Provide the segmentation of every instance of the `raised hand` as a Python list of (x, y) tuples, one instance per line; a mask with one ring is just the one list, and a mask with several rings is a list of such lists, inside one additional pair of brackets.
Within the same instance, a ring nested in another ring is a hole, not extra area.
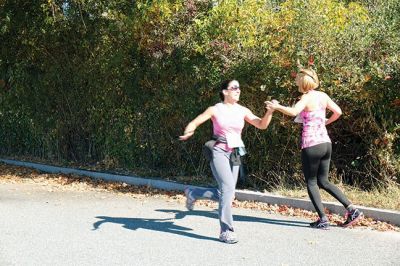
[(273, 109), (274, 110), (279, 107), (279, 102), (277, 100), (273, 99), (274, 100), (268, 101), (263, 102), (266, 104), (266, 108), (269, 110), (269, 109)]

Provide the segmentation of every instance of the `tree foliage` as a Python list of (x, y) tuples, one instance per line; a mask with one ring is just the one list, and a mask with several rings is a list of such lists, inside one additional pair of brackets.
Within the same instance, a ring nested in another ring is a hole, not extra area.
[[(173, 178), (182, 174), (209, 175), (209, 171), (200, 153), (202, 143), (208, 139), (211, 132), (209, 123), (198, 129), (194, 138), (185, 144), (175, 140), (188, 121), (219, 100), (215, 88), (226, 78), (237, 78), (243, 88), (242, 103), (261, 116), (264, 111), (263, 102), (270, 96), (285, 104), (293, 104), (298, 95), (292, 77), (297, 68), (297, 60), (306, 65), (311, 64), (317, 71), (322, 81), (321, 89), (331, 95), (344, 110), (343, 118), (328, 128), (334, 143), (333, 166), (337, 175), (347, 182), (368, 188), (397, 180), (400, 167), (400, 118), (399, 74), (400, 36), (400, 0), (378, 1), (296, 0), (278, 1), (150, 0), (131, 1), (125, 0), (50, 0), (31, 3), (19, 0), (5, 0), (0, 3), (0, 42), (2, 46), (0, 56), (0, 150), (4, 155), (17, 156), (25, 155), (46, 159), (87, 164), (98, 163), (110, 169), (124, 168), (129, 169), (144, 168), (157, 170), (158, 175)], [(287, 185), (299, 185), (302, 179), (298, 152), (300, 128), (287, 117), (276, 114), (268, 131), (259, 131), (250, 127), (245, 128), (244, 139), (249, 151), (248, 161), (254, 186)]]

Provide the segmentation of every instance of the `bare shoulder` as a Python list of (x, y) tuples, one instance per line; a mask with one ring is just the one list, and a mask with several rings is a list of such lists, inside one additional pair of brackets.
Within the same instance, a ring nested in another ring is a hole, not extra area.
[(310, 94), (309, 93), (305, 93), (300, 96), (300, 100), (305, 100), (309, 98), (310, 98)]
[(299, 101), (303, 102), (305, 104), (309, 103), (308, 102), (312, 97), (309, 93), (305, 93), (300, 96), (300, 100)]
[(324, 92), (320, 91), (317, 91), (318, 95), (317, 93), (317, 96), (320, 100), (321, 101), (326, 104), (327, 104), (330, 99), (329, 95)]
[(246, 114), (252, 114), (252, 111), (248, 108), (242, 105), (238, 104), (239, 108)]
[(216, 107), (214, 106), (209, 106), (205, 111), (204, 113), (209, 114), (207, 115), (213, 116), (215, 112)]
[(317, 91), (320, 96), (325, 98), (329, 98), (328, 94), (326, 94), (326, 93), (321, 91)]

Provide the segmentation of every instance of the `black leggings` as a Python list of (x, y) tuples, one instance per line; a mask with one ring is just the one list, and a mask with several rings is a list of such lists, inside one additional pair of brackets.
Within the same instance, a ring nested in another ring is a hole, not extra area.
[(319, 192), (319, 188), (322, 188), (335, 198), (347, 208), (351, 203), (343, 193), (333, 184), (328, 181), (329, 168), (332, 150), (332, 146), (331, 143), (323, 143), (317, 145), (302, 149), (301, 157), (302, 161), (302, 165), (303, 171), (307, 185), (308, 194), (318, 214), (321, 218), (325, 216), (320, 194)]

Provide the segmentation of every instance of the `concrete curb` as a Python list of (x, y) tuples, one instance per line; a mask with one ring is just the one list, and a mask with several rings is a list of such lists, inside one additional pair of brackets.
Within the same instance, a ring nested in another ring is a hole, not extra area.
[[(144, 186), (149, 186), (155, 188), (166, 190), (170, 190), (183, 191), (186, 185), (175, 182), (159, 180), (150, 178), (131, 176), (111, 174), (79, 169), (51, 166), (49, 165), (4, 159), (0, 159), (0, 162), (13, 165), (37, 169), (44, 172), (53, 173), (73, 174), (78, 175), (91, 177), (97, 179), (119, 182), (124, 182), (131, 185)], [(293, 198), (276, 195), (265, 193), (242, 190), (236, 190), (236, 198), (241, 201), (257, 201), (270, 204), (285, 205), (296, 208), (314, 211), (314, 208), (309, 200)], [(363, 211), (365, 216), (381, 221), (388, 222), (395, 225), (400, 225), (400, 212), (391, 210), (381, 209), (359, 206), (356, 207)], [(324, 206), (333, 213), (342, 215), (346, 211), (341, 204), (330, 202), (323, 202)]]
[[(248, 191), (237, 191), (236, 194), (237, 199), (241, 200), (266, 202), (270, 204), (285, 205), (297, 208), (311, 211), (315, 211), (315, 210), (312, 204), (309, 200), (294, 198), (286, 197), (278, 195), (269, 194), (265, 193)], [(400, 225), (400, 212), (391, 210), (374, 208), (354, 205), (363, 212), (366, 217), (372, 218), (376, 220), (388, 222), (395, 225)], [(328, 209), (330, 212), (341, 215), (344, 215), (345, 209), (342, 205), (335, 202), (323, 202), (324, 207)]]

